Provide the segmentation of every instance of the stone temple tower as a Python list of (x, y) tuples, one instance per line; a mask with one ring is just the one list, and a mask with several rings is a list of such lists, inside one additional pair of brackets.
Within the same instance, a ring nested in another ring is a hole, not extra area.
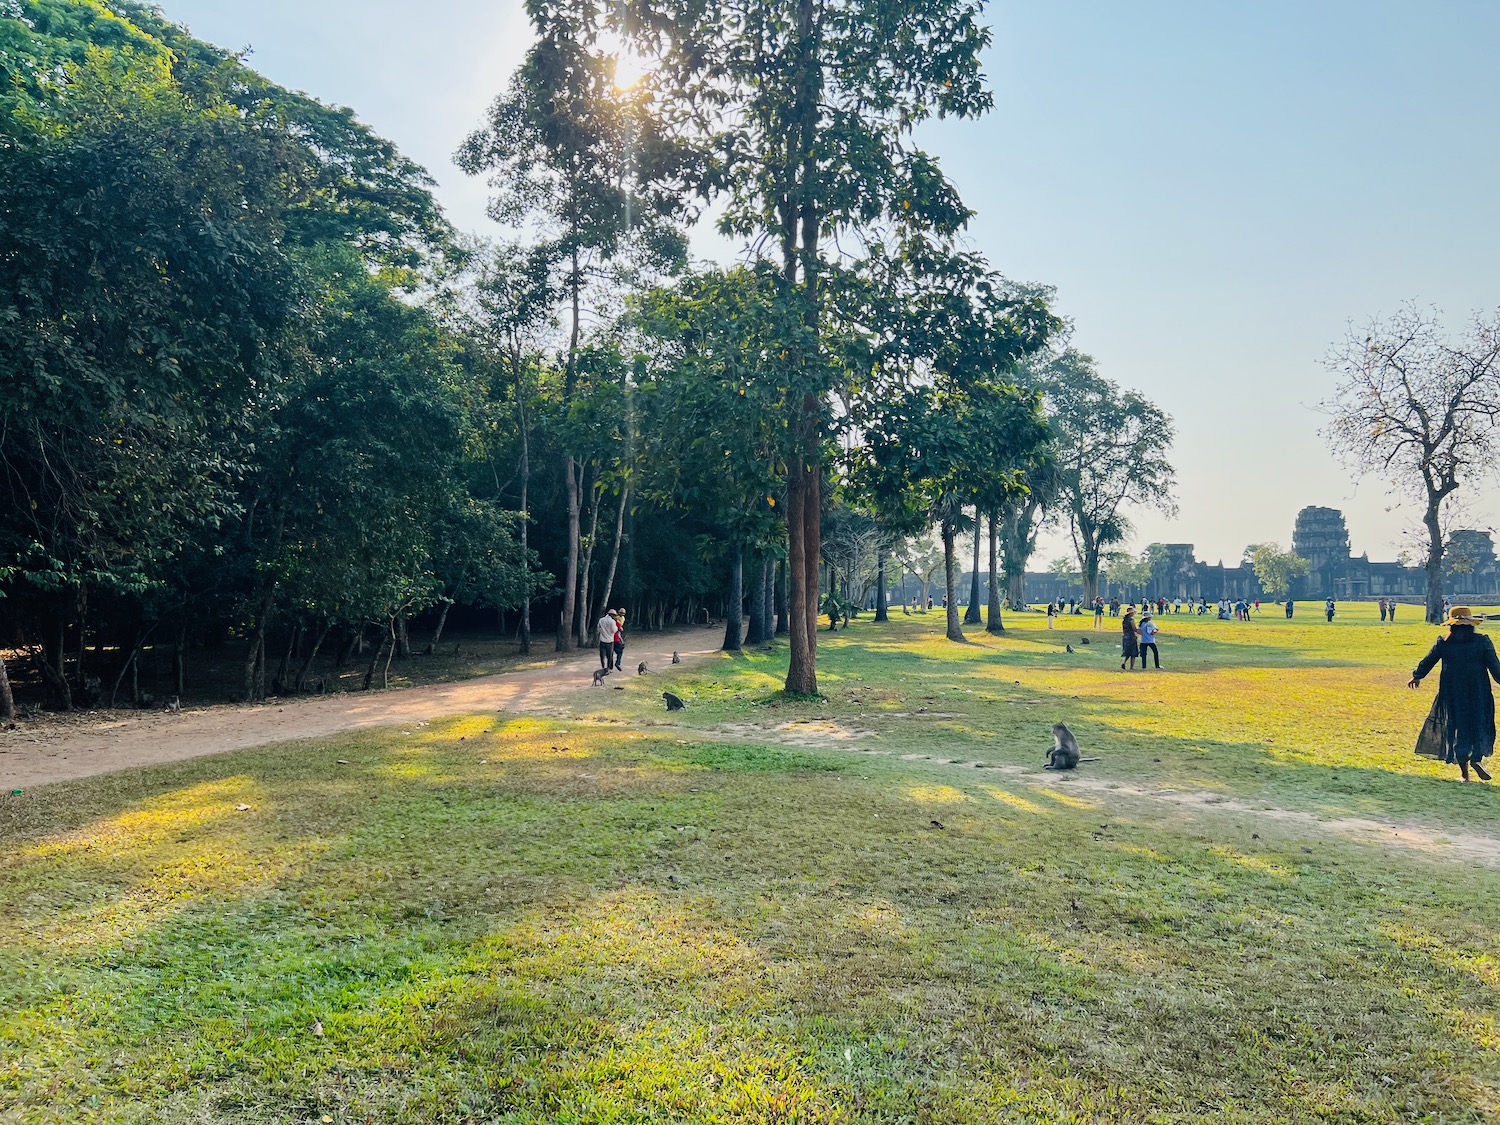
[(1294, 553), (1310, 562), (1310, 574), (1299, 583), (1300, 588), (1295, 591), (1300, 597), (1322, 597), (1335, 594), (1337, 575), (1349, 564), (1351, 547), (1344, 518), (1339, 510), (1316, 506), (1302, 508), (1296, 518), (1292, 542)]

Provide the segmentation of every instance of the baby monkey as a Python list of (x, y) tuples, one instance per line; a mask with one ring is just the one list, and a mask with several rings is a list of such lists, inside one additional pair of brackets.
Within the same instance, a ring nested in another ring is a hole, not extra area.
[(593, 686), (597, 687), (602, 686), (605, 678), (609, 674), (607, 669), (600, 668), (593, 671)]
[(1045, 769), (1056, 770), (1072, 770), (1081, 762), (1094, 762), (1100, 759), (1093, 757), (1083, 758), (1076, 738), (1064, 723), (1058, 722), (1053, 724), (1054, 746), (1047, 754)]

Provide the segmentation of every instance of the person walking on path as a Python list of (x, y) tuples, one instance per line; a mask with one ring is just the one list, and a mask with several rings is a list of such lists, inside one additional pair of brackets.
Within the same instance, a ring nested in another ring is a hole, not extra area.
[(1135, 606), (1129, 606), (1124, 611), (1124, 615), (1122, 619), (1122, 657), (1121, 670), (1126, 670), (1128, 662), (1129, 670), (1135, 670), (1135, 660), (1140, 654), (1138, 634), (1135, 619)]
[(1496, 736), (1494, 695), (1491, 681), (1500, 682), (1500, 659), (1491, 638), (1475, 631), (1482, 618), (1475, 617), (1468, 606), (1452, 606), (1445, 621), (1449, 632), (1436, 640), (1432, 648), (1414, 670), (1407, 686), (1415, 690), (1437, 664), (1442, 664), (1437, 694), (1418, 738), (1414, 753), (1458, 765), (1464, 782), (1470, 781), (1470, 769), (1482, 780), (1491, 780), (1481, 761), (1493, 752)]
[(1154, 661), (1154, 667), (1159, 670), (1161, 666), (1156, 638), (1159, 630), (1152, 614), (1148, 612), (1144, 615), (1140, 627), (1140, 652), (1141, 670), (1146, 670), (1148, 650)]
[(615, 666), (614, 657), (614, 642), (619, 629), (612, 610), (599, 619), (596, 627), (598, 636), (599, 653), (601, 666), (606, 672), (614, 670)]
[(616, 669), (623, 669), (623, 653), (625, 645), (624, 627), (626, 616), (625, 610), (621, 608), (614, 611), (614, 615), (616, 623), (616, 633), (613, 646), (614, 665)]

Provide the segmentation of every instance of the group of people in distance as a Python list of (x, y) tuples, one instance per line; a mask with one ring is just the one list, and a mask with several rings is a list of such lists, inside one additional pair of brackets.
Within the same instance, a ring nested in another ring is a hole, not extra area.
[(626, 615), (624, 609), (611, 609), (596, 623), (601, 668), (607, 673), (623, 667), (622, 661), (625, 642), (624, 628)]

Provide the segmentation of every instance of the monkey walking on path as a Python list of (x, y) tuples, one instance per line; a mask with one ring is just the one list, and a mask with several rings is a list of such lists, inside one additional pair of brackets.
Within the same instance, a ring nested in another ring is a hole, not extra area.
[(650, 671), (646, 662), (643, 661), (638, 664), (638, 675), (645, 675)]
[(1076, 738), (1064, 723), (1058, 722), (1053, 724), (1054, 746), (1047, 754), (1044, 769), (1055, 770), (1072, 770), (1081, 762), (1095, 762), (1100, 759), (1093, 757), (1082, 757)]
[(605, 678), (609, 673), (609, 669), (601, 668), (593, 671), (593, 687), (602, 686)]

